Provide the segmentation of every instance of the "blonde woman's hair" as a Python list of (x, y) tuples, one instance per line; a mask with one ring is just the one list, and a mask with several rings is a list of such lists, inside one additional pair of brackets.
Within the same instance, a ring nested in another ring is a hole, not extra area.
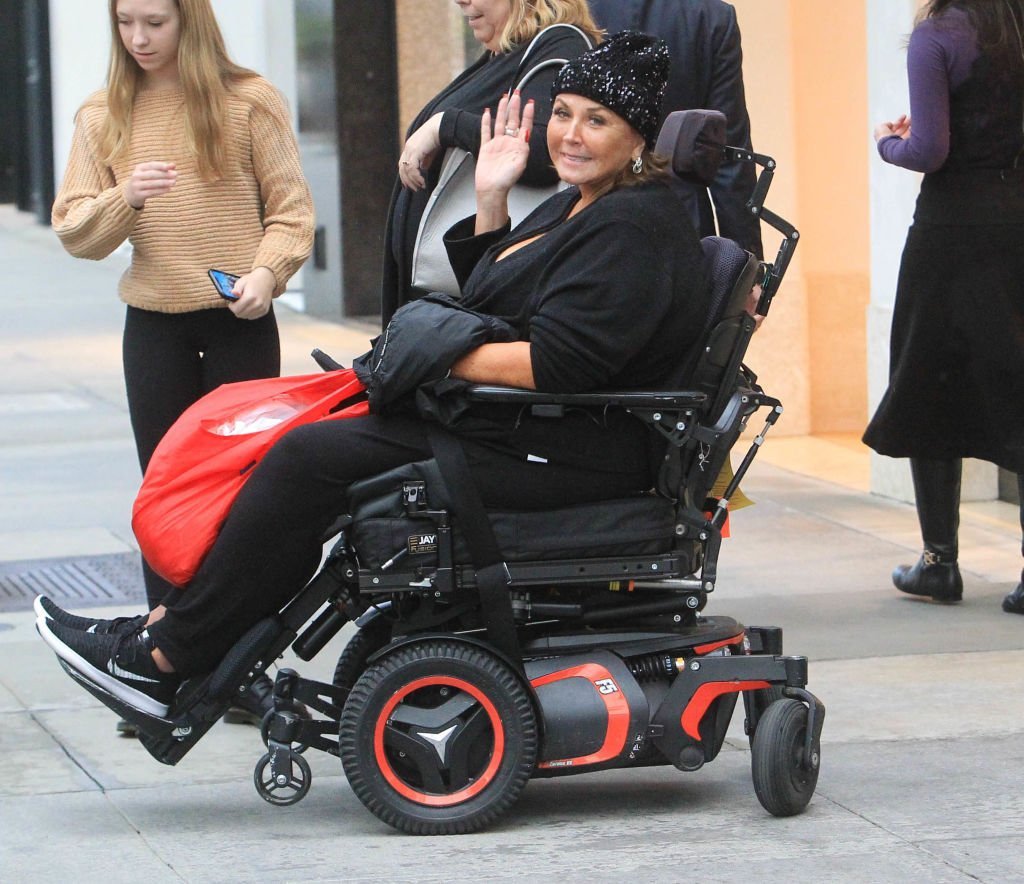
[[(223, 132), (226, 115), (226, 98), (232, 86), (238, 81), (257, 76), (255, 72), (234, 63), (228, 56), (223, 38), (209, 0), (173, 0), (180, 16), (180, 36), (178, 50), (178, 69), (184, 93), (185, 131), (188, 146), (196, 158), (200, 175), (207, 180), (223, 177), (226, 172), (227, 158)], [(127, 152), (130, 144), (132, 110), (142, 77), (142, 70), (126, 49), (120, 37), (117, 14), (117, 0), (109, 0), (112, 40), (107, 79), (107, 114), (100, 131), (100, 149), (105, 162), (112, 163)]]
[(595, 22), (589, 10), (586, 0), (510, 0), (511, 12), (499, 42), (500, 50), (507, 52), (516, 46), (528, 43), (544, 28), (554, 24), (567, 24), (574, 25), (586, 33), (595, 45), (601, 41), (602, 32)]

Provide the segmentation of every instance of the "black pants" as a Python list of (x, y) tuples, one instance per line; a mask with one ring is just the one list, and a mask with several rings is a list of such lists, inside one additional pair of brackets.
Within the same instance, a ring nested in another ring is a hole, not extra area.
[[(280, 440), (255, 470), (235, 502), (217, 540), (191, 583), (170, 600), (166, 616), (149, 629), (155, 643), (184, 677), (211, 671), (241, 635), (260, 619), (281, 609), (306, 583), (319, 564), (324, 533), (347, 508), (346, 491), (352, 482), (431, 455), (424, 422), (414, 417), (367, 417), (299, 426)], [(624, 496), (651, 486), (650, 474), (602, 473), (548, 463), (535, 463), (473, 443), (466, 443), (467, 458), (485, 505), (518, 509), (552, 508), (578, 502)]]
[[(228, 309), (212, 309), (172, 314), (137, 309), (129, 306), (126, 313), (122, 346), (123, 364), (130, 418), (140, 466), (144, 473), (158, 444), (168, 429), (187, 408), (207, 393), (225, 383), (280, 375), (280, 348), (277, 324), (273, 310), (259, 320), (238, 320)], [(149, 608), (155, 607), (173, 587), (142, 562)]]

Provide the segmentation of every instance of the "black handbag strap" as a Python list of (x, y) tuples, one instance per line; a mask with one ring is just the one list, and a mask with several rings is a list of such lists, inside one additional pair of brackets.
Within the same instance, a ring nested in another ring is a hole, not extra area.
[(510, 576), (479, 493), (473, 480), (463, 446), (458, 438), (438, 425), (431, 422), (428, 426), (428, 439), (458, 518), (458, 526), (467, 543), (474, 568), (480, 597), (482, 619), (491, 643), (517, 667), (522, 669), (522, 662), (509, 591)]

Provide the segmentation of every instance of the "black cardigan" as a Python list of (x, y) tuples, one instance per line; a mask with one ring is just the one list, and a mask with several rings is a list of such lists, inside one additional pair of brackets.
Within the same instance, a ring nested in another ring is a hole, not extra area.
[[(614, 190), (566, 221), (580, 194), (572, 187), (545, 202), (509, 234), (508, 228), (478, 237), (472, 235), (472, 218), (459, 223), (446, 235), (446, 245), (463, 289), (463, 306), (509, 322), (521, 340), (529, 340), (535, 384), (540, 391), (574, 392), (601, 389), (658, 388), (699, 341), (709, 305), (698, 237), (682, 214), (679, 199), (665, 184), (649, 184)], [(537, 419), (497, 408), (483, 411), (516, 451), (543, 455), (551, 460), (606, 471), (631, 470), (648, 461), (650, 440), (641, 424), (625, 414), (571, 416), (561, 420)], [(505, 248), (543, 232), (541, 237), (503, 259), (495, 260)]]
[[(542, 37), (521, 70), (526, 44), (504, 54), (485, 53), (424, 107), (408, 129), (406, 139), (435, 114), (443, 111), (440, 136), (442, 147), (426, 176), (427, 187), (417, 193), (406, 189), (396, 180), (387, 219), (381, 300), (382, 320), (385, 325), (397, 308), (417, 295), (410, 287), (412, 253), (419, 225), (426, 203), (437, 181), (445, 148), (459, 147), (475, 155), (479, 152), (481, 117), (485, 108), (495, 109), (502, 95), (515, 86), (525, 73), (544, 60), (556, 58), (573, 59), (587, 48), (583, 38), (570, 28), (557, 28)], [(530, 141), (530, 156), (522, 182), (534, 185), (550, 185), (557, 180), (547, 149), (546, 130), (551, 108), (551, 87), (558, 69), (552, 67), (540, 72), (527, 84), (522, 93), (524, 103), (531, 98), (535, 100), (535, 119)]]

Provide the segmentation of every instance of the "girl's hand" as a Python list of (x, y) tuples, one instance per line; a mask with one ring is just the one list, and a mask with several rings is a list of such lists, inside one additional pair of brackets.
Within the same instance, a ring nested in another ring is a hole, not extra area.
[(904, 114), (894, 121), (881, 123), (874, 129), (874, 139), (876, 143), (883, 138), (895, 135), (905, 140), (910, 137), (911, 129), (911, 121), (910, 117)]
[(476, 165), (475, 183), (478, 199), (491, 195), (504, 199), (525, 170), (529, 154), (529, 140), (534, 118), (534, 104), (532, 100), (527, 103), (520, 116), (521, 99), (517, 90), (511, 97), (503, 96), (498, 105), (492, 128), (490, 108), (484, 111), (481, 124), (481, 146)]
[(137, 210), (142, 210), (147, 199), (164, 195), (170, 191), (176, 181), (177, 175), (175, 163), (150, 161), (137, 165), (123, 185), (124, 198), (130, 206)]
[(440, 127), (442, 114), (438, 113), (433, 116), (410, 136), (405, 145), (400, 158), (398, 170), (400, 180), (404, 186), (414, 191), (422, 190), (425, 186), (425, 172), (431, 165), (440, 147)]
[(240, 277), (231, 291), (238, 296), (238, 300), (229, 302), (229, 308), (237, 318), (251, 320), (259, 319), (268, 313), (276, 285), (276, 277), (270, 269), (261, 265), (245, 275)]

